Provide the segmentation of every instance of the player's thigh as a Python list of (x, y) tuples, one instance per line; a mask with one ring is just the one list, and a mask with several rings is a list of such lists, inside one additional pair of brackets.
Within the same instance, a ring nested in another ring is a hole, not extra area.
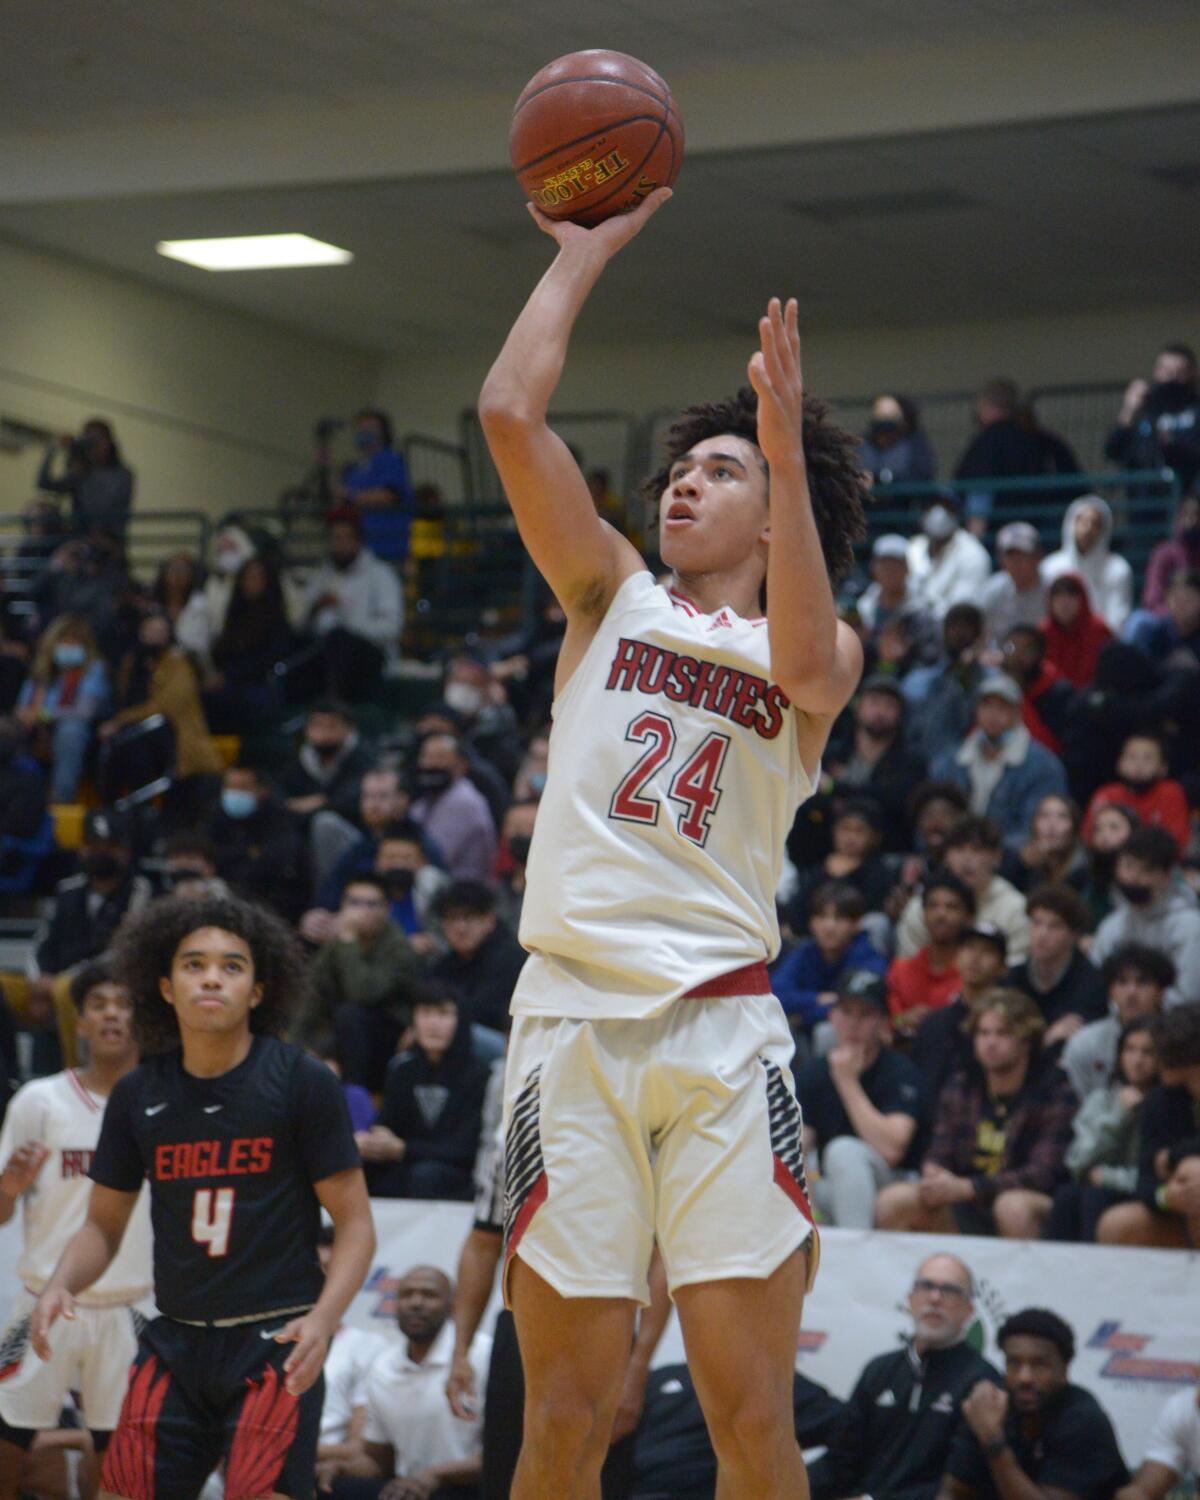
[(792, 1429), (792, 1382), (805, 1294), (810, 1272), (809, 1255), (817, 1252), (813, 1241), (792, 1254), (767, 1278), (738, 1278), (681, 1286), (674, 1296), (690, 1369), (705, 1418), (717, 1430), (747, 1419), (760, 1427), (782, 1422)]
[(510, 1270), (510, 1298), (518, 1335), (525, 1386), (526, 1430), (548, 1424), (562, 1437), (585, 1438), (599, 1420), (611, 1425), (629, 1358), (637, 1303), (630, 1298), (564, 1297), (526, 1263), (516, 1263)]
[(779, 1003), (746, 1000), (678, 1001), (675, 1024), (665, 1041), (661, 1070), (672, 1099), (669, 1123), (655, 1141), (655, 1230), (673, 1294), (681, 1286), (739, 1277), (766, 1278), (814, 1233), (804, 1171), (801, 1113), (790, 1074), (791, 1035)]
[(80, 1311), (79, 1316), (88, 1318), (92, 1326), (85, 1346), (80, 1352), (79, 1386), (85, 1422), (92, 1431), (110, 1432), (116, 1429), (130, 1372), (138, 1352), (140, 1331), (146, 1321), (129, 1306)]
[(284, 1366), (294, 1346), (276, 1343), (272, 1335), (289, 1320), (282, 1318), (222, 1331), (220, 1361), (224, 1391), (223, 1446), (225, 1465), (225, 1500), (258, 1500), (267, 1495), (306, 1496), (311, 1492), (324, 1392), (324, 1376), (298, 1397), (287, 1390)]
[(505, 1153), (506, 1197), (506, 1298), (511, 1270), (519, 1257), (564, 1298), (648, 1299), (647, 1274), (653, 1243), (654, 1191), (647, 1127), (638, 1118), (652, 1046), (641, 1041), (645, 1022), (585, 1023), (518, 1016), (510, 1040), (506, 1079)]
[(197, 1495), (221, 1456), (220, 1430), (192, 1384), (200, 1366), (198, 1330), (189, 1329), (160, 1317), (142, 1328), (117, 1424), (104, 1454), (101, 1470), (101, 1492), (123, 1500), (153, 1500), (166, 1495), (188, 1500)]

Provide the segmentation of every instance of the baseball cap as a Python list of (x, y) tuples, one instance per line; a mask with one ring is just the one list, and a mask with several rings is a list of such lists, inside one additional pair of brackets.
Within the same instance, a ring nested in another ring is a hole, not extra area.
[(108, 808), (100, 808), (90, 811), (86, 816), (84, 826), (84, 842), (105, 842), (125, 845), (131, 843), (132, 831), (132, 823), (127, 815)]
[(996, 544), (998, 553), (1009, 551), (1019, 551), (1029, 553), (1036, 553), (1042, 550), (1041, 539), (1036, 529), (1032, 524), (1022, 521), (1015, 521), (1004, 526), (998, 531)]
[(837, 1001), (856, 999), (872, 1005), (885, 1014), (888, 1013), (887, 988), (883, 977), (868, 970), (859, 969), (850, 971), (842, 978), (837, 991)]
[(1007, 960), (1007, 939), (1005, 933), (997, 924), (984, 920), (978, 920), (962, 931), (958, 940), (960, 944), (971, 939), (977, 939), (990, 942), (997, 950), (1002, 960)]
[(986, 697), (992, 696), (1000, 698), (1014, 706), (1020, 707), (1023, 700), (1021, 688), (1013, 678), (1004, 673), (994, 672), (986, 675), (981, 681), (975, 693), (975, 699), (977, 703)]
[(908, 550), (908, 544), (905, 538), (899, 534), (889, 533), (877, 537), (871, 549), (871, 558), (891, 558), (907, 560)]

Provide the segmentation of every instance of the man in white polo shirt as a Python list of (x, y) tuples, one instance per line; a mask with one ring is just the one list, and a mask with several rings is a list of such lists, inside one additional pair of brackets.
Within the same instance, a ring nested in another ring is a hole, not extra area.
[(1143, 1461), (1133, 1480), (1116, 1494), (1115, 1500), (1163, 1500), (1185, 1475), (1200, 1476), (1200, 1387), (1190, 1387), (1178, 1392), (1168, 1400), (1159, 1415), (1148, 1441)]
[[(454, 1350), (453, 1285), (441, 1271), (424, 1265), (408, 1270), (397, 1288), (397, 1324), (406, 1342), (393, 1348), (376, 1360), (367, 1379), (367, 1413), (363, 1436), (367, 1455), (385, 1483), (375, 1491), (390, 1500), (460, 1500), (475, 1493), (482, 1474), (482, 1411), (491, 1340), (478, 1334), (469, 1353), (474, 1367), (478, 1409), (469, 1420), (454, 1415), (445, 1393)], [(335, 1482), (334, 1495), (349, 1497), (373, 1493), (365, 1483), (342, 1479)]]

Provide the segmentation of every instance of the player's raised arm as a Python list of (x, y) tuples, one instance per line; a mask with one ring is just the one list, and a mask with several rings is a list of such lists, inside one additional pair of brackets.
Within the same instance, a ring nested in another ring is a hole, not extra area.
[(547, 426), (548, 405), (559, 382), (575, 319), (610, 258), (635, 235), (671, 194), (664, 188), (649, 195), (635, 211), (610, 218), (592, 229), (547, 219), (530, 205), (535, 222), (558, 243), (559, 253), (531, 295), (484, 382), (479, 401), (479, 418), (525, 545), (568, 616), (602, 615), (622, 579), (644, 566), (633, 546), (599, 518), (583, 476), (564, 442)]
[(814, 515), (804, 448), (804, 391), (795, 299), (790, 299), (785, 310), (774, 297), (759, 325), (761, 346), (749, 362), (749, 376), (758, 398), (758, 442), (770, 469), (770, 540), (767, 576), (767, 616), (773, 675), (797, 710), (828, 726), (849, 700), (862, 671), (862, 649), (854, 632), (837, 618), (827, 564)]

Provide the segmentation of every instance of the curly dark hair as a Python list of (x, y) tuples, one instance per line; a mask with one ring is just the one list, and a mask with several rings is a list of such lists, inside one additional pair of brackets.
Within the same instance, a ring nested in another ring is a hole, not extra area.
[(996, 1337), (998, 1346), (1003, 1350), (1008, 1338), (1018, 1336), (1026, 1336), (1042, 1339), (1052, 1344), (1057, 1350), (1065, 1365), (1069, 1365), (1075, 1354), (1075, 1342), (1073, 1330), (1061, 1317), (1048, 1309), (1026, 1308), (1010, 1316), (999, 1330)]
[(263, 1001), (250, 1012), (250, 1029), (257, 1035), (281, 1035), (291, 1015), (304, 1005), (310, 984), (308, 963), (298, 937), (279, 916), (260, 906), (228, 896), (193, 897), (174, 895), (156, 899), (120, 926), (113, 946), (113, 966), (116, 977), (129, 988), (133, 1000), (135, 1029), (144, 1054), (164, 1051), (180, 1044), (180, 1033), (174, 1011), (162, 998), (159, 981), (170, 974), (175, 955), (186, 936), (203, 928), (217, 928), (240, 937), (250, 947), (256, 980), (263, 985)]
[[(807, 394), (803, 402), (803, 444), (814, 517), (830, 582), (836, 586), (854, 566), (854, 544), (866, 536), (864, 502), (867, 495), (858, 440), (830, 419), (826, 403)], [(687, 407), (669, 429), (665, 445), (665, 461), (641, 486), (642, 498), (657, 506), (667, 486), (672, 463), (704, 439), (724, 434), (737, 436), (757, 445), (757, 395), (750, 386), (742, 386), (734, 397)]]

